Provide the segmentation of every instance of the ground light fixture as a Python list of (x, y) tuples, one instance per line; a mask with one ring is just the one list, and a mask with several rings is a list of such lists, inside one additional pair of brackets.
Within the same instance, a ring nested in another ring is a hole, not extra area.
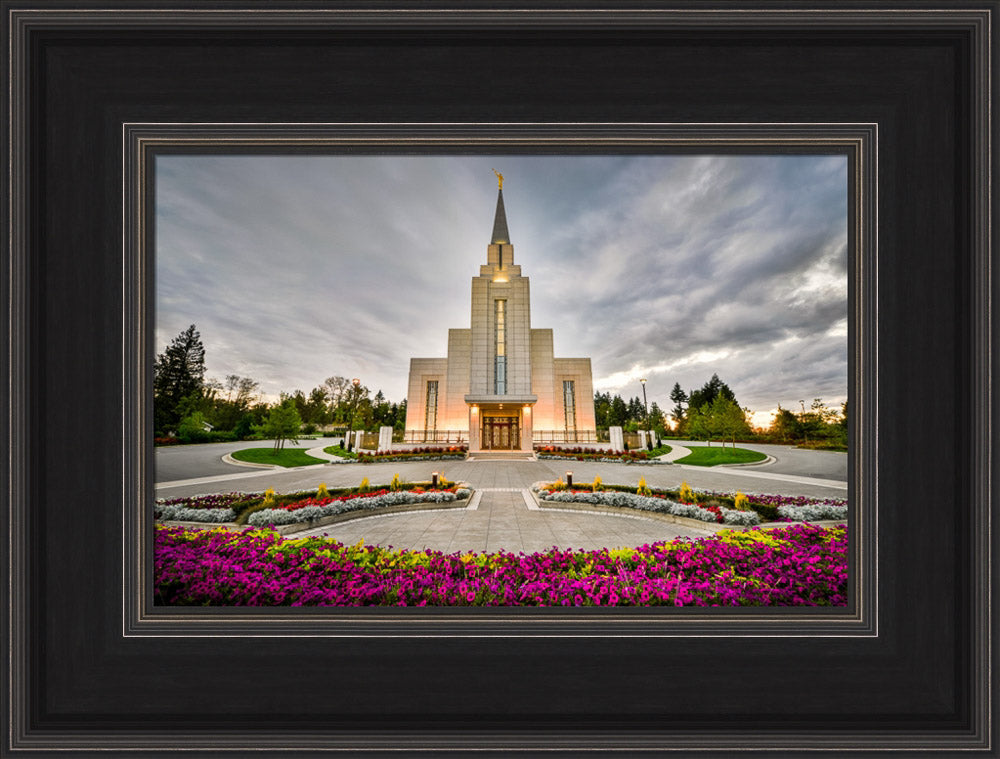
[(439, 480), (439, 472), (432, 472), (431, 486), (434, 490), (438, 488)]
[(567, 471), (566, 474), (566, 481), (567, 487), (572, 487), (573, 483), (573, 472), (571, 471)]

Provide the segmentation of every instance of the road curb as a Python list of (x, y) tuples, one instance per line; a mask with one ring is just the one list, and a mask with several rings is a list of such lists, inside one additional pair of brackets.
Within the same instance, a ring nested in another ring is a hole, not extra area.
[(225, 463), (248, 468), (277, 470), (283, 470), (286, 468), (275, 465), (271, 465), (259, 463), (246, 462), (235, 459), (230, 454), (226, 454), (221, 457), (221, 460)]

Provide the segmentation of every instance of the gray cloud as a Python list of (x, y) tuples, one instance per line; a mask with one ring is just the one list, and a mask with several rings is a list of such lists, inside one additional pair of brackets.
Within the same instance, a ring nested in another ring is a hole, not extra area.
[(752, 409), (767, 409), (817, 397), (840, 403), (847, 395), (846, 159), (835, 156), (536, 156), (369, 157), (349, 156), (169, 156), (157, 161), (157, 349), (192, 322), (201, 330), (210, 375), (241, 374), (260, 380), (265, 393), (313, 388), (329, 375), (357, 376), (395, 401), (404, 398), (410, 356), (445, 356), (448, 328), (469, 326), (469, 282), (485, 259), (497, 193), (491, 167), (505, 173), (505, 202), (516, 261), (532, 282), (532, 326), (554, 328), (557, 356), (592, 356), (595, 379), (603, 389), (639, 396), (638, 376), (648, 376), (650, 399), (665, 407), (674, 381), (689, 389), (700, 386), (716, 371)]

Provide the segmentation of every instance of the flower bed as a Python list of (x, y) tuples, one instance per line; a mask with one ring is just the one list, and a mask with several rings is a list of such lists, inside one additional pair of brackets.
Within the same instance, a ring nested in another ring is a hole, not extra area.
[(846, 505), (841, 506), (821, 503), (814, 503), (797, 506), (783, 505), (778, 507), (778, 516), (791, 521), (805, 521), (838, 520), (847, 518), (847, 509)]
[(746, 526), (758, 525), (762, 521), (755, 511), (741, 511), (720, 506), (704, 506), (697, 504), (678, 503), (661, 495), (644, 496), (633, 493), (610, 491), (563, 490), (559, 491), (539, 490), (539, 495), (542, 500), (553, 502), (571, 502), (627, 508), (691, 518), (706, 522)]
[(626, 464), (637, 463), (655, 464), (666, 463), (654, 458), (650, 458), (646, 451), (610, 451), (589, 449), (580, 447), (569, 447), (545, 446), (536, 449), (536, 458), (543, 459), (568, 460)]
[(322, 606), (840, 606), (847, 605), (847, 529), (801, 524), (772, 530), (724, 531), (707, 538), (677, 540), (615, 550), (579, 551), (555, 549), (528, 555), (503, 552), (489, 554), (395, 551), (375, 546), (347, 546), (326, 538), (284, 539), (270, 531), (189, 531), (182, 528), (156, 528), (154, 551), (154, 600), (157, 605)]
[[(825, 499), (811, 498), (803, 496), (792, 496), (761, 494), (750, 494), (747, 498), (747, 506), (757, 512), (763, 522), (806, 521), (817, 518), (811, 514), (820, 513), (827, 514), (821, 519), (847, 519), (847, 500), (830, 498)], [(702, 507), (716, 505), (727, 508), (735, 507), (734, 494), (730, 492), (708, 491), (689, 491), (686, 498), (677, 490), (663, 489), (652, 489), (647, 494), (656, 497), (663, 497), (679, 503), (694, 503)], [(799, 507), (817, 505), (835, 507), (822, 512), (794, 510), (786, 511), (783, 516), (779, 511), (781, 506)], [(636, 487), (602, 483), (600, 490), (626, 493), (636, 493)], [(565, 485), (559, 481), (555, 490), (565, 490)], [(543, 490), (553, 489), (551, 485), (543, 488)], [(592, 492), (589, 487), (582, 492)]]
[(357, 459), (359, 463), (377, 463), (399, 461), (428, 460), (462, 460), (466, 458), (467, 450), (466, 446), (450, 446), (448, 447), (423, 447), (411, 449), (380, 452), (372, 454), (359, 453)]
[(237, 516), (237, 511), (233, 506), (251, 500), (263, 498), (264, 493), (250, 493), (233, 492), (222, 494), (214, 494), (159, 500), (154, 503), (154, 517), (166, 521), (181, 521), (215, 523), (232, 522)]
[[(361, 509), (370, 509), (405, 503), (439, 503), (467, 498), (471, 492), (467, 489), (456, 489), (453, 482), (435, 490), (425, 487), (428, 483), (402, 483), (396, 476), (388, 488), (372, 491), (365, 479), (361, 487), (304, 491), (281, 495), (270, 491), (263, 493), (240, 493), (214, 494), (157, 501), (154, 505), (154, 516), (159, 520), (211, 523), (236, 522), (261, 526), (269, 524), (283, 525)], [(284, 516), (307, 508), (312, 510), (304, 511), (295, 518)], [(275, 518), (270, 521), (258, 514), (271, 514)], [(282, 512), (275, 516), (271, 512)]]
[(465, 488), (444, 490), (394, 491), (384, 489), (370, 493), (363, 493), (327, 498), (311, 498), (274, 508), (256, 511), (249, 516), (247, 524), (255, 526), (284, 525), (315, 520), (324, 517), (355, 511), (373, 510), (396, 505), (424, 503), (443, 503), (468, 498), (472, 492)]

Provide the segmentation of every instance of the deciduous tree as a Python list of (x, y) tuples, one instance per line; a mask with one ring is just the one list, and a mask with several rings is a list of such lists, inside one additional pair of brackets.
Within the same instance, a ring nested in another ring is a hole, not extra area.
[(260, 431), (265, 438), (274, 438), (274, 452), (281, 451), (286, 440), (294, 443), (298, 441), (299, 432), (302, 425), (302, 420), (297, 410), (294, 398), (286, 396), (272, 408), (265, 419)]

